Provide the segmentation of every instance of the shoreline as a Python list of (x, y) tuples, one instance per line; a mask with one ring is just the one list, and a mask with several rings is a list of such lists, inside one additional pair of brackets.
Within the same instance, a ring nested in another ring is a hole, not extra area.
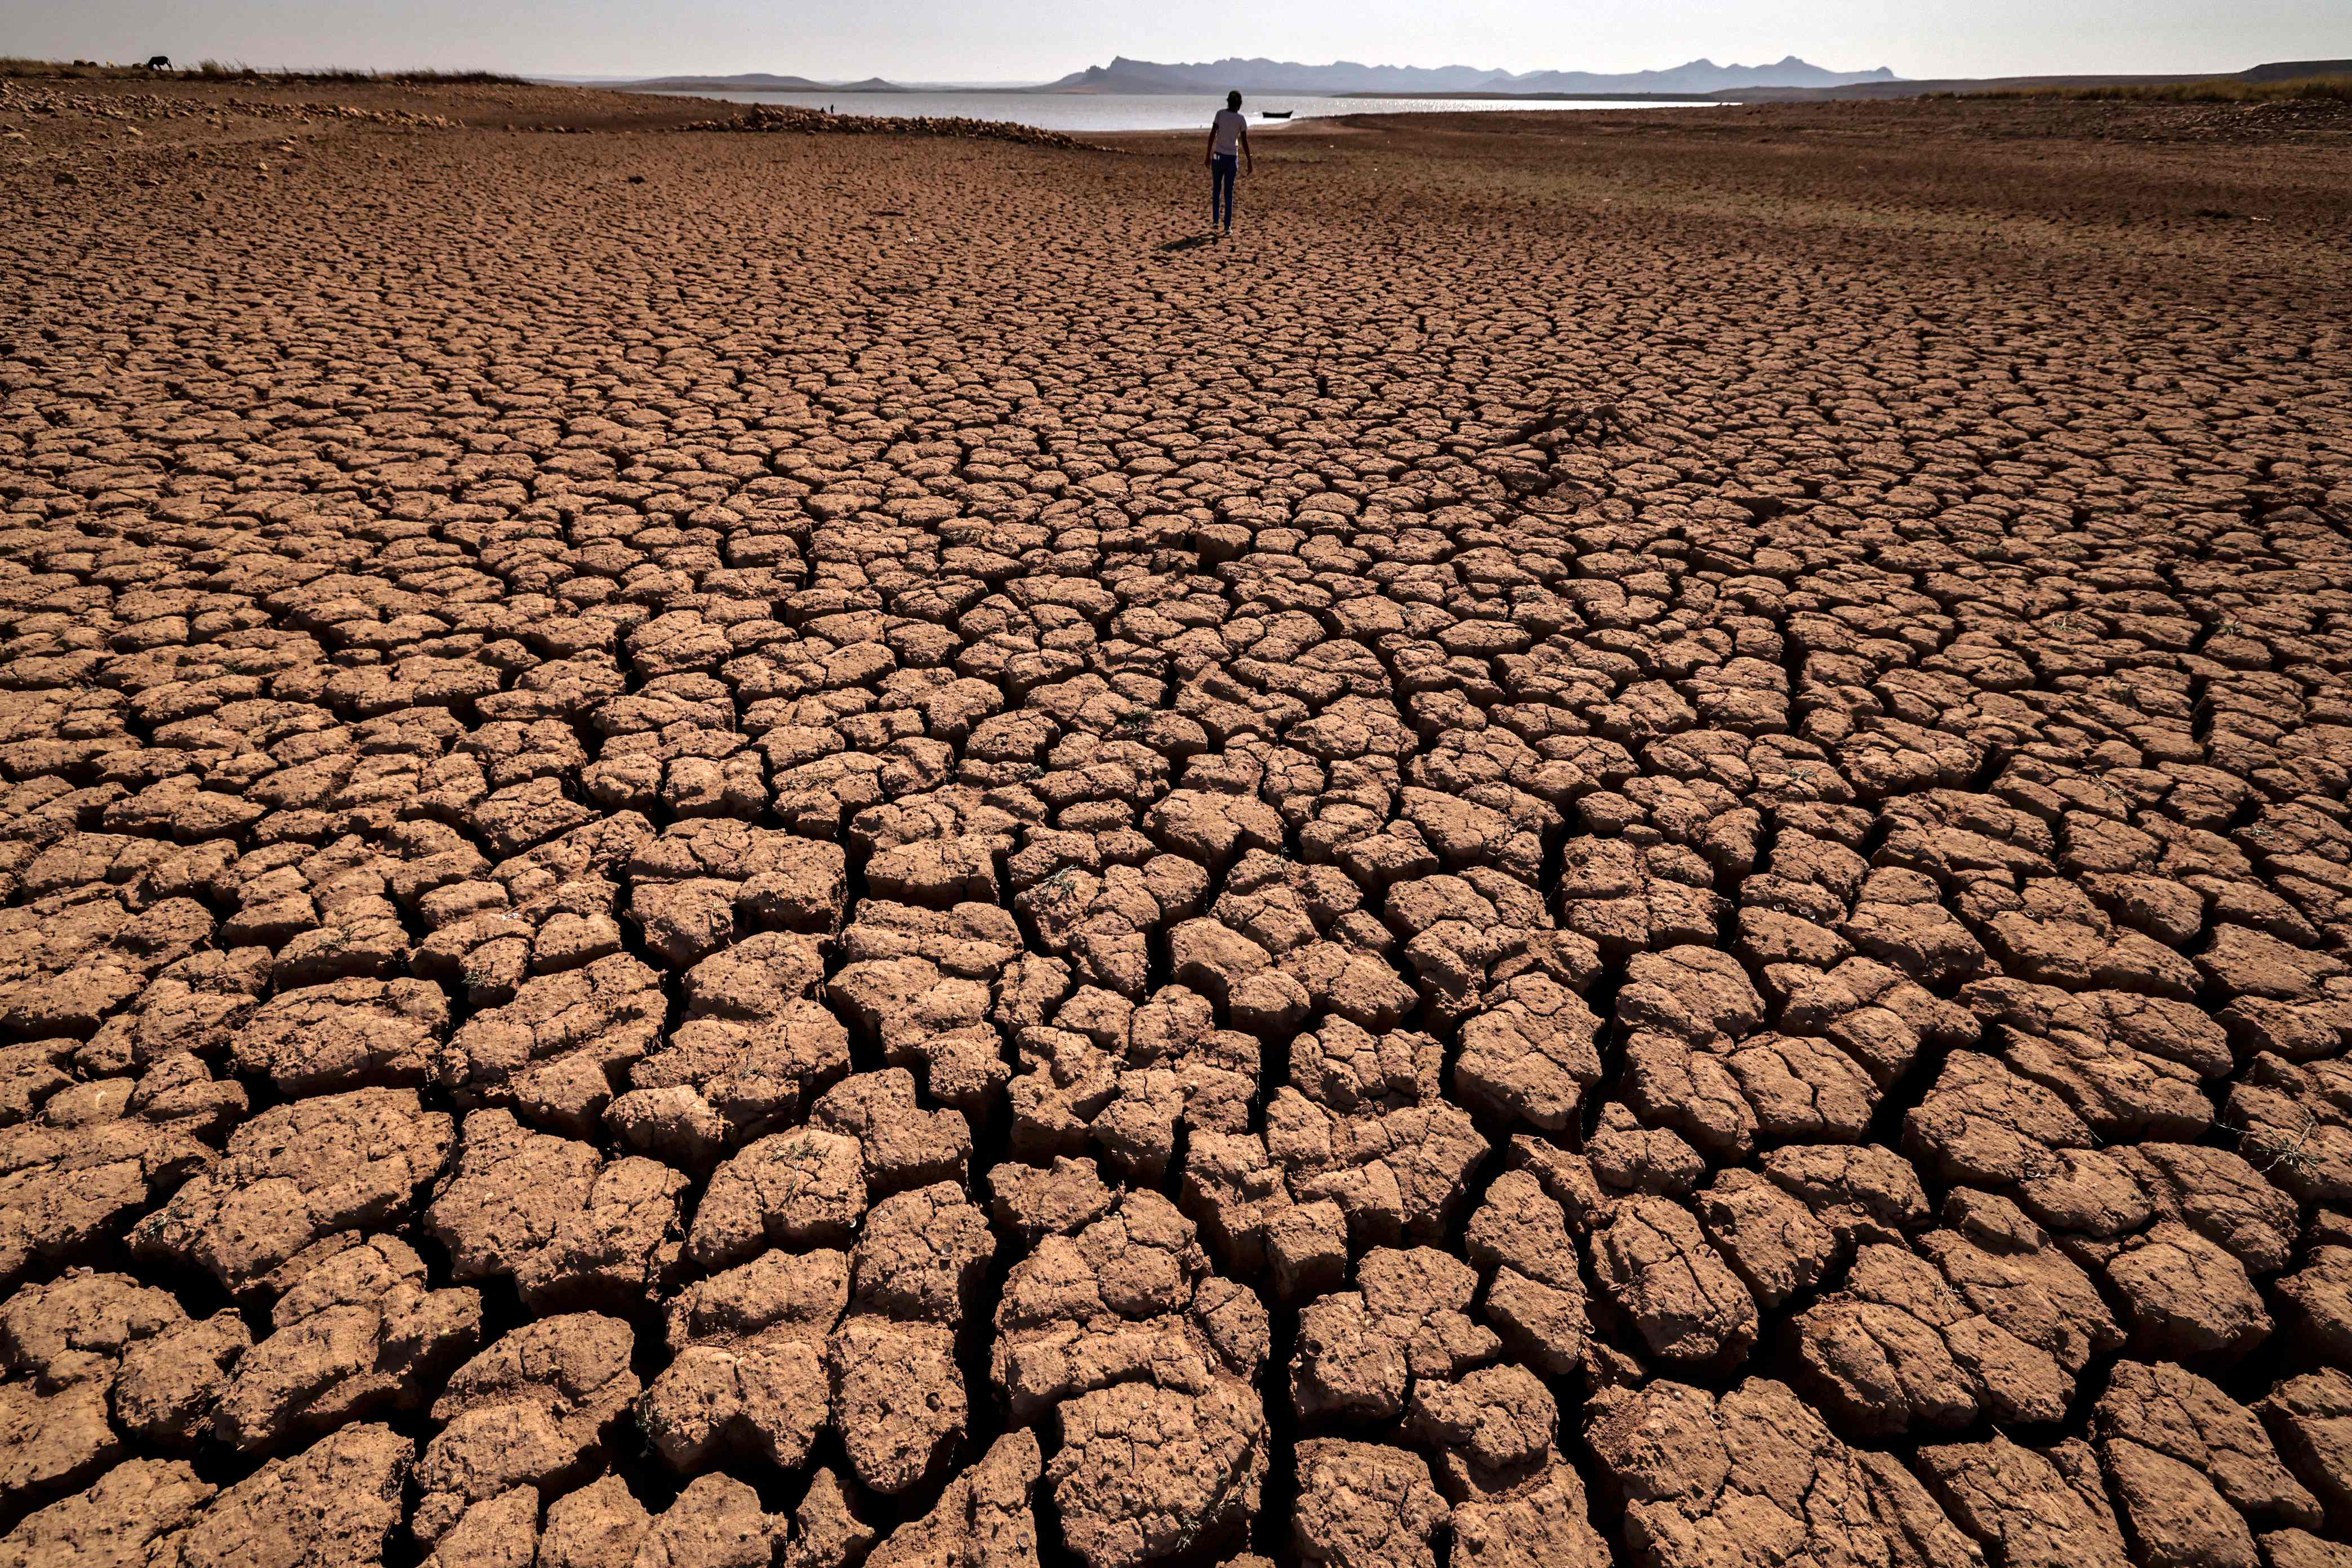
[[(875, 118), (937, 118), (965, 110), (975, 119), (992, 119), (990, 89), (936, 93), (909, 89), (887, 92), (869, 89), (863, 98), (845, 92), (838, 97), (823, 89), (747, 89), (718, 100), (740, 105), (827, 109), (846, 98), (848, 114)], [(1515, 107), (1483, 112), (1543, 112), (1542, 109), (1518, 106), (1580, 103), (1593, 106), (1575, 112), (1594, 112), (1612, 107), (1649, 112), (1664, 109), (1714, 109), (1736, 106), (1689, 98), (1646, 100), (1594, 96), (1465, 94), (1443, 97), (1400, 94), (1274, 95), (1274, 102), (1427, 104), (1427, 108), (1386, 110), (1387, 114), (1439, 114), (1465, 112), (1456, 105), (1479, 102), (1509, 103)], [(1207, 127), (1205, 117), (1197, 125), (1116, 127), (1073, 123), (1070, 113), (1044, 110), (1038, 118), (1055, 121), (1048, 126), (1028, 119), (1005, 121), (1068, 134), (1093, 137), (1191, 133)], [(1107, 98), (1129, 97), (1152, 103), (1206, 102), (1194, 94), (1130, 95), (1082, 93), (1018, 94), (1001, 89), (992, 96), (1029, 97), (1054, 105), (1098, 102)], [(1268, 120), (1245, 106), (1254, 130), (1278, 131), (1287, 126), (1335, 120), (1366, 112), (1361, 110), (1299, 114), (1285, 120)], [(655, 99), (705, 98), (688, 89), (623, 89)], [(895, 113), (877, 103), (921, 100), (928, 106), (921, 113), (912, 109)]]

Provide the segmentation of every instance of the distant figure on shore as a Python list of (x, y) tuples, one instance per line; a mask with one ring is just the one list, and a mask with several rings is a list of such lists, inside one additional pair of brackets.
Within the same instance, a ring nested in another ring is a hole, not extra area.
[(1248, 159), (1250, 171), (1254, 174), (1254, 156), (1250, 149), (1245, 117), (1240, 112), (1243, 98), (1238, 89), (1228, 93), (1225, 109), (1214, 115), (1209, 139), (1207, 160), (1213, 177), (1212, 205), (1212, 230), (1231, 234), (1236, 177), (1243, 159)]

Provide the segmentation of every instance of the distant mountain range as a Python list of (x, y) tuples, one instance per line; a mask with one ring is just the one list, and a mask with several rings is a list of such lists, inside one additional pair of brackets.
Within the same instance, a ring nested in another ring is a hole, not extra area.
[(1898, 80), (1887, 67), (1864, 71), (1832, 71), (1790, 56), (1770, 66), (1717, 65), (1705, 58), (1666, 69), (1621, 73), (1546, 70), (1521, 73), (1465, 66), (1429, 68), (1362, 65), (1345, 61), (1318, 66), (1257, 58), (1229, 58), (1198, 64), (1165, 64), (1116, 57), (1108, 66), (1092, 67), (1046, 85), (1047, 91), (1118, 93), (1203, 93), (1237, 88), (1244, 91), (1332, 94), (1381, 93), (1436, 94), (1485, 93), (1516, 94), (1705, 93), (1752, 87), (1828, 88)]
[[(1465, 66), (1430, 68), (1362, 65), (1346, 61), (1317, 66), (1257, 58), (1232, 58), (1195, 64), (1166, 64), (1119, 58), (1044, 84), (1014, 89), (1068, 93), (1219, 94), (1234, 88), (1255, 93), (1333, 94), (1697, 94), (1762, 86), (1814, 89), (1899, 80), (1888, 68), (1852, 72), (1830, 71), (1790, 56), (1771, 66), (1720, 66), (1703, 58), (1667, 69), (1615, 74), (1576, 71), (1515, 72)], [(820, 81), (799, 76), (750, 73), (736, 75), (680, 76), (614, 84), (646, 91), (795, 91), (891, 92), (920, 89), (875, 78), (855, 82)]]
[(876, 77), (855, 82), (823, 82), (798, 76), (757, 73), (621, 81), (601, 79), (596, 85), (644, 91), (887, 93), (938, 90), (1221, 95), (1236, 88), (1252, 94), (1393, 94), (1440, 96), (1472, 94), (1691, 99), (1714, 96), (1746, 101), (1791, 101), (1834, 98), (1884, 98), (2030, 87), (2152, 84), (2229, 79), (2256, 82), (2352, 73), (2352, 60), (2271, 62), (2243, 71), (2132, 76), (2068, 75), (1990, 79), (1905, 79), (1885, 68), (1861, 72), (1833, 72), (1791, 57), (1769, 66), (1718, 66), (1704, 58), (1665, 70), (1615, 74), (1566, 71), (1508, 72), (1467, 67), (1370, 67), (1343, 62), (1320, 67), (1240, 58), (1198, 64), (1166, 64), (1121, 58), (1042, 85), (895, 83)]

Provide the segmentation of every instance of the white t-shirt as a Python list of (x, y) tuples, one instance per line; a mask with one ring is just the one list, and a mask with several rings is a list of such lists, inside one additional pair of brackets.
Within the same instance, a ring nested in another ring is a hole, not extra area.
[(1246, 123), (1245, 117), (1237, 110), (1226, 109), (1217, 111), (1213, 121), (1213, 153), (1217, 155), (1238, 155)]

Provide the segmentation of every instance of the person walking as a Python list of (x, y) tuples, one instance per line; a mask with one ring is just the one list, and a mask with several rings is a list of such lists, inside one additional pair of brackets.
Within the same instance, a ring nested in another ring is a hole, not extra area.
[(1227, 94), (1226, 108), (1214, 115), (1209, 137), (1207, 162), (1213, 175), (1212, 204), (1212, 231), (1232, 232), (1235, 181), (1243, 160), (1248, 160), (1250, 173), (1255, 174), (1254, 156), (1250, 150), (1246, 119), (1241, 112), (1242, 94), (1237, 89)]

